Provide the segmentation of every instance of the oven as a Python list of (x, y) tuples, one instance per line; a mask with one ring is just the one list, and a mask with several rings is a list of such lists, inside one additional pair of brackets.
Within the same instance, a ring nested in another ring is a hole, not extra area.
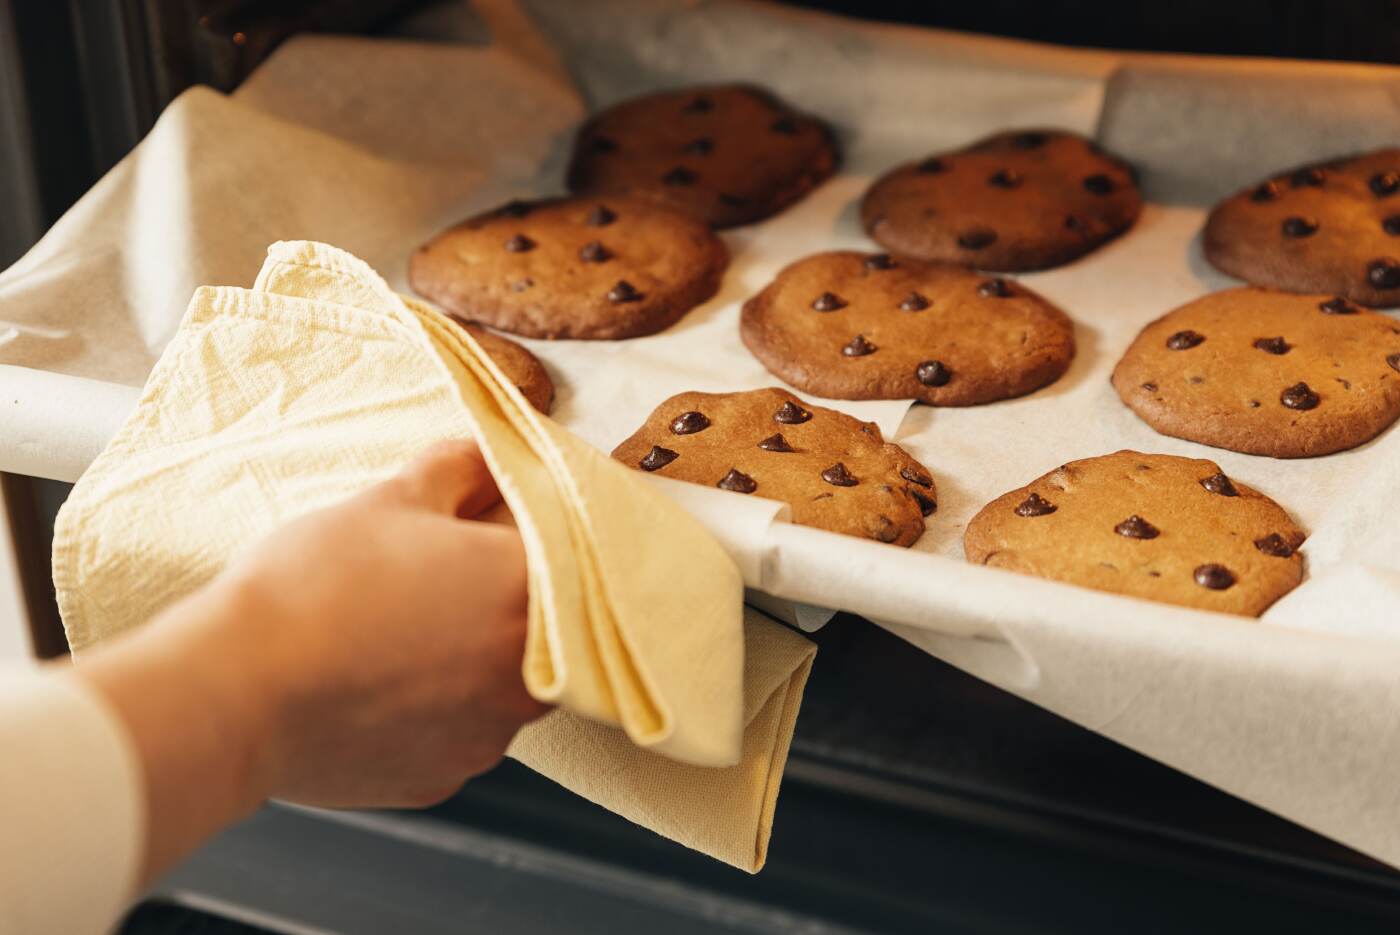
[[(805, 697), (765, 871), (752, 878), (643, 831), (509, 761), (427, 812), (332, 813), (273, 804), (217, 839), (156, 885), (124, 925), (129, 932), (866, 932), (1395, 931), (1400, 925), (1400, 872), (1127, 749), (942, 663), (861, 619), (844, 614), (813, 635), (821, 650)], [(8, 215), (0, 235), (0, 268), (14, 260), (149, 129), (166, 104), (192, 83), (232, 90), (284, 39), (304, 31), (393, 36), (444, 16), (440, 4), (391, 0), (199, 0), (81, 0), (69, 4), (0, 0), (0, 182)], [(1081, 46), (1400, 63), (1400, 5), (1388, 0), (1331, 4), (1180, 1), (1167, 6), (997, 0), (968, 4), (820, 0), (804, 4), (822, 12)], [(51, 658), (65, 651), (47, 567), (54, 514), (70, 488), (63, 482), (13, 473), (3, 475), (3, 516), (8, 532), (0, 557), (0, 654)]]

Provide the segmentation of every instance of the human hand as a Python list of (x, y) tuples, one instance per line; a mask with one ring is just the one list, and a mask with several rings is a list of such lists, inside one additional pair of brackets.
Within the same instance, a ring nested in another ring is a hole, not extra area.
[(260, 761), (267, 795), (305, 803), (332, 806), (422, 806), (448, 797), (468, 778), (494, 766), (519, 727), (547, 710), (526, 693), (521, 674), (526, 615), (526, 564), (519, 536), (513, 527), (460, 519), (479, 515), (500, 497), (474, 443), (450, 443), (434, 447), (403, 473), (334, 508), (309, 515), (268, 538), (227, 575), (242, 610), (238, 639), (253, 636), (277, 703)]
[[(129, 726), (147, 767), (153, 838), (146, 868), (151, 873), (184, 851), (192, 827), (218, 825), (272, 797), (325, 806), (421, 806), (444, 799), (470, 777), (494, 766), (519, 727), (548, 710), (526, 694), (521, 674), (526, 614), (526, 566), (520, 537), (512, 526), (468, 520), (497, 503), (499, 494), (474, 443), (439, 444), (398, 476), (331, 508), (303, 517), (270, 536), (202, 590), (174, 606), (132, 637), (89, 655), (80, 671), (102, 688)], [(216, 808), (212, 770), (218, 771), (234, 814), (221, 816)]]

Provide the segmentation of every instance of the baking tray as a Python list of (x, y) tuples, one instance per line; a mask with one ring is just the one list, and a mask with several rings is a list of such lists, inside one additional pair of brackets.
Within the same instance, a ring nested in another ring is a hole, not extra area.
[[(584, 18), (563, 1), (436, 6), (408, 24), (402, 42), (302, 37), (283, 48), (230, 99), (199, 88), (175, 101), (143, 144), (75, 206), (30, 254), (0, 277), (0, 314), (14, 333), (0, 351), (5, 400), (0, 469), (72, 480), (113, 433), (196, 284), (249, 284), (268, 242), (293, 238), (323, 239), (363, 256), (402, 288), (407, 253), (440, 227), (505, 198), (557, 192), (571, 132), (589, 109), (653, 88), (732, 79), (759, 81), (835, 124), (846, 155), (843, 172), (778, 219), (724, 234), (735, 256), (720, 295), (662, 334), (629, 342), (529, 342), (560, 385), (555, 417), (605, 450), (630, 433), (657, 402), (680, 389), (719, 391), (775, 384), (738, 342), (737, 307), (787, 262), (819, 249), (867, 248), (854, 207), (868, 180), (894, 163), (1010, 126), (1055, 125), (1090, 133), (1140, 167), (1148, 206), (1128, 235), (1070, 266), (1021, 278), (1075, 318), (1079, 357), (1060, 382), (1027, 398), (958, 410), (876, 403), (831, 405), (874, 420), (936, 473), (941, 508), (915, 549), (902, 550), (784, 523), (778, 505), (656, 478), (731, 548), (751, 588), (786, 600), (856, 611), (929, 652), (1114, 739), (1389, 862), (1400, 862), (1400, 787), (1389, 776), (1400, 750), (1393, 714), (1400, 699), (1400, 529), (1383, 509), (1400, 494), (1400, 432), (1350, 452), (1299, 463), (1247, 457), (1156, 435), (1119, 404), (1105, 377), (1143, 323), (1195, 296), (1233, 284), (1202, 261), (1198, 233), (1208, 202), (1274, 169), (1392, 142), (1400, 122), (1400, 71), (1385, 68), (1094, 53), (858, 23), (745, 2), (597, 0)], [(959, 549), (963, 524), (981, 504), (1065, 461), (1126, 448), (1213, 458), (1231, 475), (1277, 498), (1309, 531), (1309, 579), (1258, 622), (1128, 599), (966, 564)]]

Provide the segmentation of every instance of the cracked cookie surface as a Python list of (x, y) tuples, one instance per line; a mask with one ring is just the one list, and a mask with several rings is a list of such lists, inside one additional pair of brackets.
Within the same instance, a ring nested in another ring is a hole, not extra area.
[(1226, 476), (1213, 461), (1127, 451), (1071, 462), (991, 501), (969, 522), (963, 539), (966, 558), (972, 562), (1116, 593), (1214, 611), (1256, 616), (1302, 581), (1303, 560), (1298, 551), (1306, 536), (1282, 507), (1258, 491)]
[(631, 467), (673, 478), (787, 502), (791, 508), (793, 522), (901, 546), (911, 546), (924, 531), (924, 518), (936, 510), (936, 488), (930, 472), (898, 446), (884, 441), (878, 427), (833, 410), (810, 405), (785, 390), (773, 388), (723, 394), (681, 393), (662, 402), (635, 433), (616, 447), (611, 456)]

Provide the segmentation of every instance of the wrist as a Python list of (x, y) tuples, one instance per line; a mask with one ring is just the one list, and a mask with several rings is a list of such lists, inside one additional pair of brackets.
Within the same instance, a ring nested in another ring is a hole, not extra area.
[(275, 747), (286, 694), (279, 671), (274, 664), (268, 638), (261, 630), (266, 616), (254, 589), (235, 578), (219, 578), (191, 598), (191, 607), (179, 609), (179, 616), (196, 618), (192, 626), (186, 619), (175, 622), (171, 629), (186, 628), (189, 644), (180, 654), (186, 661), (213, 727), (223, 738), (231, 801), (240, 818), (252, 811), (270, 796), (273, 782)]

